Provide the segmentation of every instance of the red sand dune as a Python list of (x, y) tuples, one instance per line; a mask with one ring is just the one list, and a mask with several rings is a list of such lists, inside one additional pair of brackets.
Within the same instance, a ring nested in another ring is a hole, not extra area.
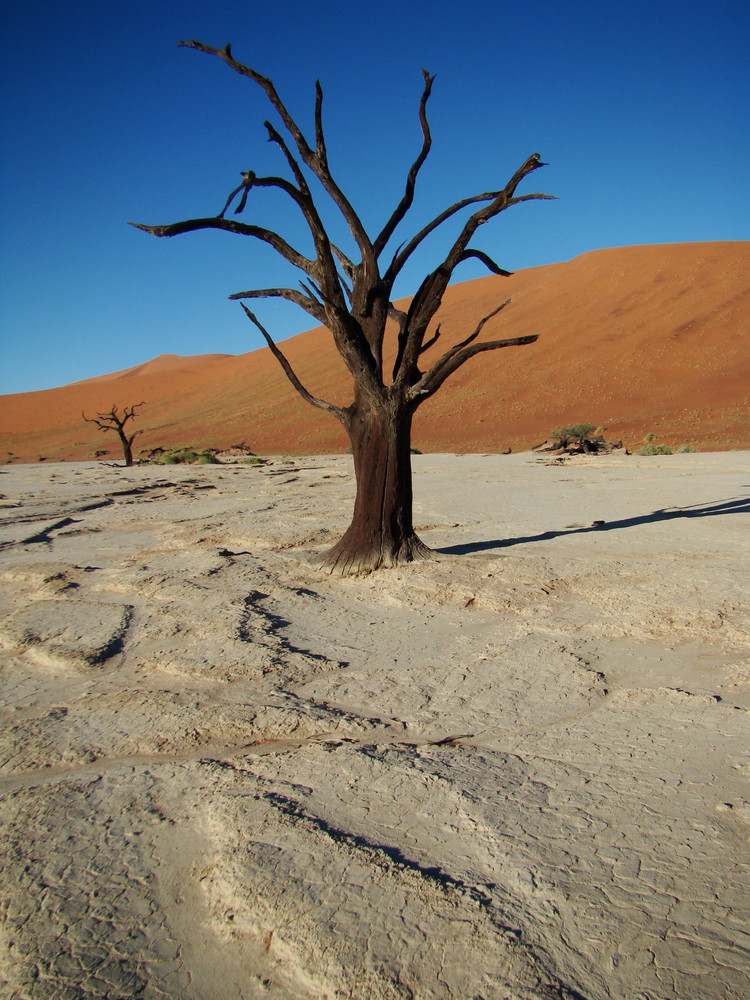
[[(485, 326), (482, 336), (490, 339), (539, 333), (536, 345), (482, 354), (463, 367), (416, 414), (412, 443), (423, 451), (477, 452), (527, 449), (546, 438), (555, 425), (583, 422), (606, 426), (608, 438), (635, 449), (649, 431), (671, 447), (689, 443), (703, 450), (750, 449), (750, 241), (633, 247), (595, 251), (568, 262), (520, 271), (509, 278), (491, 276), (450, 287), (439, 316), (444, 334), (426, 361), (469, 333), (479, 318), (509, 296), (513, 303)], [(118, 440), (83, 422), (80, 416), (145, 400), (136, 425), (143, 429), (135, 450), (160, 446), (227, 447), (243, 441), (257, 453), (309, 453), (346, 450), (346, 436), (333, 418), (308, 406), (294, 392), (267, 347), (244, 355), (163, 356), (130, 369), (56, 389), (0, 397), (0, 461), (90, 459), (98, 448), (120, 456)], [(283, 348), (304, 384), (314, 394), (342, 404), (350, 401), (350, 380), (326, 330), (320, 327), (283, 342)]]
[(202, 355), (197, 358), (170, 354), (166, 354), (128, 369), (91, 378), (74, 383), (75, 387), (102, 381), (126, 378), (144, 374), (153, 375), (173, 376), (180, 372), (189, 373), (193, 367), (196, 360), (205, 362), (232, 357), (232, 355), (224, 354), (218, 354)]

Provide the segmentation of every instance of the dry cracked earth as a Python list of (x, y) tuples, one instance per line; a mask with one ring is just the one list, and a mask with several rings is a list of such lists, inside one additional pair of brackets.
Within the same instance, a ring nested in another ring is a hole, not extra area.
[(731, 455), (542, 462), (532, 456), (421, 456), (415, 460), (415, 512), (421, 537), (437, 551), (433, 561), (356, 579), (333, 579), (311, 568), (307, 554), (331, 544), (346, 527), (354, 489), (348, 457), (273, 460), (261, 465), (118, 469), (94, 464), (4, 467), (0, 472), (0, 994), (13, 1000), (93, 998), (459, 1000), (743, 998), (750, 993), (748, 714), (750, 707), (750, 610), (746, 574), (750, 549), (750, 452)]

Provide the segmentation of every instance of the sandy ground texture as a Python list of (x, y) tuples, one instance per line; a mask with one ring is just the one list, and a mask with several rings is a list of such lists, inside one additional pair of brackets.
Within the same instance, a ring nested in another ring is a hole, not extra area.
[(0, 994), (13, 998), (186, 998), (192, 1000), (339, 998), (442, 1000), (741, 998), (750, 992), (748, 713), (750, 706), (750, 452), (646, 457), (617, 455), (560, 462), (535, 456), (415, 456), (415, 521), (435, 560), (358, 579), (334, 579), (310, 568), (306, 555), (332, 543), (348, 522), (354, 488), (347, 456), (204, 467), (12, 466), (0, 471), (0, 616), (2, 708), (0, 747)]

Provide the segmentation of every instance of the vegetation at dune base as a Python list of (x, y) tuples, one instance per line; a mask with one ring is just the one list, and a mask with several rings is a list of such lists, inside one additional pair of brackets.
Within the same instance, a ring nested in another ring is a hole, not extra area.
[[(591, 442), (591, 436), (595, 429), (595, 424), (580, 423), (555, 429), (551, 432), (550, 436), (552, 440), (559, 443), (561, 447), (566, 447), (569, 443), (574, 442), (580, 447), (583, 448), (586, 442)], [(603, 436), (603, 427), (596, 430), (596, 436)]]
[(218, 458), (213, 450), (194, 451), (188, 448), (166, 451), (150, 459), (149, 462), (155, 464), (173, 465), (182, 464), (220, 464)]
[(181, 464), (222, 464), (226, 462), (253, 465), (265, 464), (266, 460), (254, 454), (244, 441), (224, 449), (213, 447), (198, 449), (191, 446), (184, 446), (168, 449), (157, 447), (146, 449), (142, 449), (139, 455), (138, 464), (176, 465)]
[[(166, 450), (161, 448), (145, 449), (140, 453), (137, 459), (132, 461), (129, 465), (146, 465), (209, 464), (221, 464), (217, 454), (218, 449), (209, 449), (197, 450), (187, 447)], [(109, 451), (103, 450), (94, 451), (94, 458), (103, 459), (109, 456)]]
[(559, 427), (551, 431), (549, 440), (540, 446), (538, 450), (562, 452), (569, 454), (595, 454), (601, 452), (608, 452), (622, 447), (622, 441), (612, 444), (604, 439), (605, 428), (589, 423), (580, 423), (572, 425)]
[[(571, 454), (589, 454), (606, 453), (622, 448), (622, 442), (613, 443), (606, 441), (604, 436), (606, 428), (589, 423), (581, 423), (572, 425), (559, 427), (551, 431), (548, 441), (534, 450)], [(665, 443), (655, 443), (657, 435), (649, 432), (645, 437), (642, 447), (637, 451), (638, 455), (647, 456), (672, 455), (675, 451)], [(698, 450), (689, 444), (683, 444), (676, 449), (677, 453), (689, 453)]]
[[(258, 329), (295, 390), (307, 403), (337, 418), (350, 438), (357, 490), (351, 524), (341, 539), (319, 559), (322, 568), (344, 575), (362, 573), (432, 556), (413, 528), (411, 436), (414, 413), (466, 362), (484, 352), (533, 345), (538, 335), (481, 340), (482, 330), (510, 303), (508, 298), (480, 317), (467, 337), (456, 336), (436, 360), (427, 361), (424, 353), (438, 342), (446, 345), (451, 334), (434, 321), (454, 274), (466, 260), (478, 260), (494, 275), (510, 275), (473, 242), (487, 223), (515, 205), (552, 197), (538, 192), (518, 194), (520, 183), (544, 165), (538, 153), (530, 154), (503, 185), (455, 201), (410, 235), (398, 231), (412, 208), (419, 174), (431, 150), (432, 138), (426, 110), (435, 78), (424, 69), (418, 117), (422, 140), (394, 209), (371, 233), (332, 174), (324, 128), (322, 86), (316, 82), (313, 123), (307, 137), (282, 100), (272, 80), (234, 58), (230, 44), (220, 49), (193, 40), (179, 45), (218, 59), (235, 73), (260, 88), (275, 113), (278, 124), (263, 122), (269, 141), (277, 147), (286, 176), (260, 176), (248, 168), (240, 171), (242, 180), (225, 198), (218, 214), (161, 225), (134, 224), (138, 229), (163, 239), (209, 229), (258, 240), (303, 275), (301, 280), (289, 287), (256, 288), (233, 293), (251, 323)], [(302, 383), (289, 360), (245, 302), (278, 297), (299, 306), (328, 331), (351, 377), (351, 402), (345, 407), (316, 396)], [(237, 219), (269, 190), (288, 199), (302, 216), (312, 241), (312, 256), (302, 254), (276, 231)], [(437, 234), (448, 234), (448, 252), (441, 251), (405, 311), (393, 299), (394, 285), (413, 255)], [(388, 322), (395, 351), (384, 350)], [(347, 244), (340, 242), (338, 233), (347, 233)]]
[[(665, 444), (655, 443), (657, 435), (649, 432), (644, 438), (644, 443), (637, 453), (642, 456), (648, 456), (671, 455), (675, 453), (672, 448)], [(691, 445), (686, 443), (679, 446), (676, 450), (676, 454), (692, 453), (698, 450)]]

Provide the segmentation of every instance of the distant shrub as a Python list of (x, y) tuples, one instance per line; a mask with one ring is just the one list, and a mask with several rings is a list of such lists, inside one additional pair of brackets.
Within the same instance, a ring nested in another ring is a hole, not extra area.
[(590, 454), (595, 454), (601, 451), (611, 451), (613, 447), (620, 447), (621, 445), (609, 445), (604, 438), (606, 428), (588, 423), (580, 423), (556, 428), (549, 434), (553, 450), (563, 450), (569, 454), (583, 453)]
[(591, 432), (595, 430), (595, 425), (583, 423), (559, 428), (552, 431), (550, 436), (553, 440), (576, 439), (581, 440), (590, 436)]
[(257, 465), (266, 464), (266, 459), (256, 456), (251, 456), (242, 459), (241, 464), (253, 465)]
[(184, 448), (162, 453), (162, 454), (155, 456), (153, 460), (158, 464), (172, 465), (183, 464), (220, 464), (214, 452), (209, 450), (198, 452), (188, 448)]
[(666, 445), (660, 444), (646, 443), (639, 452), (640, 455), (645, 456), (668, 455), (673, 454), (672, 450)]
[[(664, 444), (654, 444), (657, 435), (653, 433), (649, 433), (644, 438), (644, 445), (637, 454), (646, 456), (661, 455), (669, 455), (673, 454), (673, 450), (668, 446)], [(697, 451), (691, 444), (683, 444), (677, 448), (677, 453), (688, 453)]]
[(410, 449), (410, 453), (416, 455), (421, 455), (422, 453), (420, 449), (412, 446)]

